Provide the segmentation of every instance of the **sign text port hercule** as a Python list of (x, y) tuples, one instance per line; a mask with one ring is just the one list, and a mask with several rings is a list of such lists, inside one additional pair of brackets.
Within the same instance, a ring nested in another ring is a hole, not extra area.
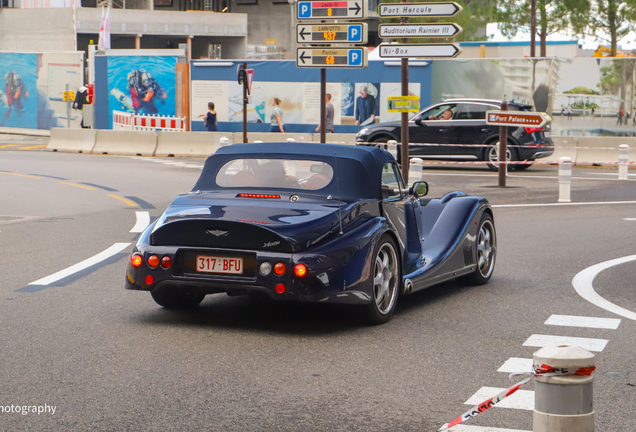
[(380, 17), (452, 17), (462, 12), (463, 8), (458, 4), (454, 2), (430, 2), (426, 3), (380, 3), (378, 10)]

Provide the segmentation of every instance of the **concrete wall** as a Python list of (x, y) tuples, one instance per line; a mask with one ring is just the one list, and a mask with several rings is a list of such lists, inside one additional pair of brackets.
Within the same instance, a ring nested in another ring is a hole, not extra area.
[(284, 47), (285, 51), (289, 52), (291, 50), (292, 6), (286, 2), (283, 4), (274, 4), (272, 0), (259, 0), (258, 5), (244, 6), (238, 5), (233, 2), (232, 7), (232, 12), (244, 13), (248, 14), (248, 45), (265, 45), (265, 39), (273, 38), (277, 40), (277, 46)]
[(74, 35), (72, 27), (72, 9), (68, 8), (36, 9), (5, 9), (0, 10), (0, 51), (28, 52), (59, 51), (74, 51)]

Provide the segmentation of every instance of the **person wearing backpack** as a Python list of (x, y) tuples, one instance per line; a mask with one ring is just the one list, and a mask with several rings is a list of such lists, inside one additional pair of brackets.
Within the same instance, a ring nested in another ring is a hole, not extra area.
[(215, 110), (214, 111), (215, 106), (213, 102), (208, 102), (208, 112), (199, 116), (200, 117), (204, 117), (204, 125), (208, 131), (218, 131), (217, 126), (217, 114)]

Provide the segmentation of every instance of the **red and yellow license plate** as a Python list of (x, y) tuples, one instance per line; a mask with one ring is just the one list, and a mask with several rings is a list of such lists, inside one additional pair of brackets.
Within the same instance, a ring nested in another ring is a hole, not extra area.
[(197, 263), (196, 270), (199, 272), (218, 273), (225, 274), (243, 274), (243, 258), (237, 257), (227, 258), (229, 257), (205, 256), (197, 255)]

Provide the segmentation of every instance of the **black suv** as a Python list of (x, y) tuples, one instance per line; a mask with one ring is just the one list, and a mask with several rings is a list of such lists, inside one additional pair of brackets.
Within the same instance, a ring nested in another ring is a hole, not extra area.
[[(410, 143), (461, 144), (457, 146), (426, 146), (410, 145), (410, 156), (428, 159), (451, 160), (471, 160), (488, 161), (490, 168), (496, 170), (497, 154), (495, 145), (499, 140), (499, 127), (486, 125), (486, 112), (490, 110), (501, 110), (501, 100), (495, 100), (461, 98), (463, 99), (450, 99), (427, 108), (410, 118), (409, 123), (409, 139)], [(530, 161), (551, 155), (553, 151), (553, 144), (548, 132), (542, 128), (526, 127), (508, 127), (508, 150), (507, 159), (514, 161)], [(401, 141), (401, 122), (392, 122), (374, 124), (363, 127), (356, 135), (356, 142), (387, 142), (391, 140)], [(533, 111), (531, 106), (508, 101), (508, 111)], [(532, 164), (518, 164), (516, 169), (526, 169)]]

